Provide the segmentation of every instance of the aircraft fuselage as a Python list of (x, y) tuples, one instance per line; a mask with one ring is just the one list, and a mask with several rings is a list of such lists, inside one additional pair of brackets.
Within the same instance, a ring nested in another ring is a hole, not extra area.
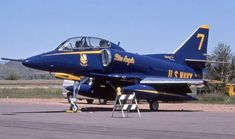
[[(96, 75), (92, 73), (101, 74), (113, 74), (117, 73), (125, 75), (126, 74), (135, 74), (141, 76), (142, 74), (145, 75), (162, 77), (177, 78), (187, 79), (200, 78), (199, 74), (194, 70), (188, 66), (176, 63), (173, 58), (169, 59), (167, 54), (162, 58), (156, 58), (152, 56), (135, 54), (124, 51), (107, 49), (100, 50), (78, 51), (65, 52), (53, 51), (39, 55), (28, 58), (22, 63), (26, 66), (33, 68), (51, 72), (59, 72), (71, 74), (74, 74), (78, 76), (87, 76), (92, 77)], [(102, 62), (102, 51), (109, 51), (110, 55), (109, 54), (110, 59), (109, 64), (110, 65), (104, 66)], [(82, 58), (85, 57), (85, 60)]]

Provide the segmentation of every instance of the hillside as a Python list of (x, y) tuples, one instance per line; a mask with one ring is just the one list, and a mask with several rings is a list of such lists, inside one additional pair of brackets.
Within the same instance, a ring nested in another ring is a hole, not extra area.
[(0, 79), (5, 79), (9, 77), (9, 76), (13, 74), (18, 76), (20, 80), (21, 79), (49, 79), (54, 78), (47, 72), (41, 71), (28, 68), (22, 65), (21, 63), (17, 62), (10, 61), (5, 63), (1, 62), (0, 65)]

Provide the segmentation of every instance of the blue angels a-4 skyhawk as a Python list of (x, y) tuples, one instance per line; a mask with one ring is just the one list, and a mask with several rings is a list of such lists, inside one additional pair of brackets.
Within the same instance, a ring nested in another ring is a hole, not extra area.
[[(198, 28), (175, 52), (167, 54), (148, 54), (142, 55), (126, 51), (117, 44), (101, 38), (85, 36), (70, 38), (60, 44), (55, 50), (41, 54), (22, 60), (18, 60), (24, 65), (31, 68), (52, 72), (63, 73), (81, 78), (77, 78), (74, 83), (73, 96), (70, 109), (74, 111), (78, 110), (76, 103), (76, 93), (89, 97), (110, 100), (114, 100), (116, 96), (116, 88), (121, 87), (123, 93), (135, 93), (138, 99), (144, 99), (149, 102), (151, 110), (158, 110), (159, 105), (158, 101), (188, 101), (197, 99), (187, 94), (191, 92), (189, 85), (194, 84), (199, 84), (203, 83), (202, 77), (203, 75), (203, 70), (207, 61), (207, 46), (209, 29), (207, 25), (203, 25)], [(149, 46), (143, 46), (147, 48)]]

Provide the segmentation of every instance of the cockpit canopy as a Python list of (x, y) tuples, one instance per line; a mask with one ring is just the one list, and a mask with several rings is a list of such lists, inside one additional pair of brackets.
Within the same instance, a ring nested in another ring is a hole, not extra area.
[(82, 36), (84, 37), (74, 37), (69, 39), (65, 41), (61, 44), (60, 45), (57, 49), (60, 51), (65, 51), (78, 50), (82, 50), (98, 48), (107, 48), (111, 47), (112, 43), (106, 40), (100, 38), (92, 37), (86, 37)]

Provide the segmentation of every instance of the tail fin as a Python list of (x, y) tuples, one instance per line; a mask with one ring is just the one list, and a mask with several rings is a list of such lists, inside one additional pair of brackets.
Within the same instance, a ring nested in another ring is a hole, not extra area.
[(204, 26), (200, 26), (180, 48), (176, 50), (174, 54), (174, 59), (175, 57), (176, 62), (183, 64), (188, 64), (186, 63), (187, 59), (189, 62), (190, 60), (195, 61), (202, 61), (206, 60), (207, 51), (207, 47), (209, 31), (209, 26), (207, 25), (202, 25)]

